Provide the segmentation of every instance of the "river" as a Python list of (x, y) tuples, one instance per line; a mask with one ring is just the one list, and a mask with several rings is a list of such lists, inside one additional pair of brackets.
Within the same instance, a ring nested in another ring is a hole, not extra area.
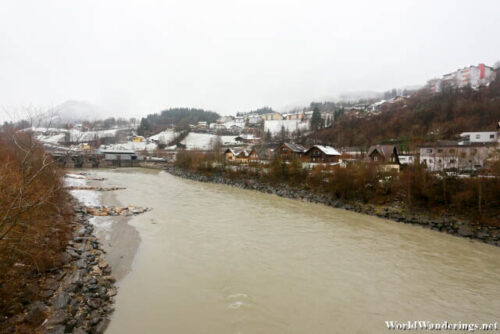
[[(115, 312), (107, 333), (374, 333), (387, 333), (386, 321), (391, 320), (403, 322), (417, 320), (482, 323), (498, 321), (500, 309), (500, 248), (409, 225), (402, 224), (343, 210), (220, 185), (200, 183), (175, 177), (164, 172), (135, 169), (93, 171), (97, 176), (106, 178), (105, 184), (127, 187), (113, 194), (119, 203), (150, 207), (152, 211), (114, 224), (129, 224), (137, 230), (140, 241), (129, 272), (120, 280)], [(110, 248), (111, 257), (122, 250)]]

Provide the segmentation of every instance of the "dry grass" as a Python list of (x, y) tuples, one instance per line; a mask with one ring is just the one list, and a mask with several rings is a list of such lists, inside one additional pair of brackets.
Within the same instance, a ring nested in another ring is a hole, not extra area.
[(21, 331), (23, 324), (16, 324), (13, 328), (11, 318), (23, 309), (23, 305), (38, 299), (38, 280), (44, 273), (56, 269), (62, 265), (61, 255), (70, 235), (73, 212), (69, 196), (62, 184), (62, 172), (45, 152), (41, 146), (34, 141), (29, 133), (17, 133), (12, 129), (4, 129), (0, 133), (0, 301), (0, 332)]

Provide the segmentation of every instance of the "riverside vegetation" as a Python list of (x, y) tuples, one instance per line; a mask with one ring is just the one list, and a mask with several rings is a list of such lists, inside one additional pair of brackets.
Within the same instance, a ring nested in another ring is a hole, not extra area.
[(319, 166), (309, 170), (303, 169), (300, 161), (283, 162), (277, 156), (267, 165), (259, 165), (231, 168), (225, 165), (218, 154), (183, 151), (179, 153), (174, 167), (167, 169), (173, 174), (202, 181), (228, 184), (275, 194), (285, 197), (303, 199), (408, 223), (417, 224), (465, 237), (469, 237), (500, 246), (500, 163), (496, 163), (490, 168), (488, 177), (484, 176), (462, 178), (445, 173), (437, 174), (428, 172), (423, 165), (417, 164), (403, 168), (400, 173), (384, 172), (375, 165), (358, 162), (343, 168), (336, 166)]
[(88, 221), (88, 217), (71, 198), (62, 181), (64, 173), (44, 151), (41, 145), (34, 140), (30, 134), (17, 132), (4, 127), (0, 133), (0, 247), (0, 333), (85, 333), (89, 332), (102, 333), (109, 322), (108, 317), (112, 310), (113, 297), (116, 292), (110, 266), (104, 261), (103, 252), (98, 241), (93, 234), (93, 227)]

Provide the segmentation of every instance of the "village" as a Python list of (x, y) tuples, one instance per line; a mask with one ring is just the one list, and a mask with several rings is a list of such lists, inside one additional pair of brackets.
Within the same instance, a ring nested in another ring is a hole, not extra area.
[[(305, 134), (310, 133), (312, 112), (305, 112), (298, 114), (267, 114), (260, 117), (265, 129), (273, 129), (271, 140), (254, 135), (255, 127), (247, 125), (255, 123), (253, 115), (243, 118), (231, 126), (242, 126), (238, 134), (221, 134), (208, 132), (229, 118), (224, 116), (218, 123), (192, 125), (190, 131), (176, 132), (171, 128), (148, 137), (138, 136), (134, 129), (126, 128), (110, 130), (85, 131), (37, 128), (32, 129), (36, 136), (53, 155), (59, 158), (65, 167), (129, 167), (145, 165), (173, 164), (179, 151), (208, 152), (216, 151), (218, 155), (223, 155), (225, 164), (243, 167), (258, 164), (264, 166), (277, 156), (284, 161), (299, 160), (307, 170), (319, 165), (345, 167), (354, 162), (377, 164), (386, 171), (398, 171), (405, 166), (417, 163), (424, 165), (430, 172), (454, 172), (469, 175), (482, 169), (498, 159), (500, 122), (495, 131), (479, 132), (465, 132), (457, 135), (457, 140), (449, 140), (423, 143), (411, 151), (402, 151), (398, 145), (376, 143), (368, 148), (358, 147), (334, 147), (322, 143), (317, 145), (311, 137), (306, 140), (311, 145), (302, 145), (292, 139), (298, 130), (303, 129)], [(281, 137), (277, 130), (281, 128), (293, 135)], [(328, 114), (322, 114), (320, 118), (326, 122), (330, 119)]]
[(500, 34), (500, 1), (366, 1), (164, 1), (160, 0), (46, 1), (4, 0), (0, 12), (0, 325), (0, 334), (35, 333), (39, 334), (348, 333), (382, 333), (410, 330), (497, 331), (500, 299), (500, 45), (492, 38)]
[(406, 108), (407, 99), (413, 94), (437, 95), (448, 89), (458, 90), (468, 88), (474, 90), (489, 86), (496, 79), (496, 70), (483, 64), (467, 67), (431, 80), (419, 91), (395, 90), (386, 92), (382, 99), (363, 100), (318, 104), (312, 103), (309, 107), (297, 108), (284, 112), (277, 112), (267, 107), (244, 113), (239, 111), (235, 116), (227, 115), (208, 120), (194, 120), (182, 126), (172, 123), (146, 130), (134, 120), (112, 119), (106, 120), (97, 126), (86, 122), (56, 127), (28, 127), (23, 130), (32, 132), (37, 140), (66, 168), (79, 167), (121, 167), (144, 166), (159, 168), (174, 164), (178, 153), (185, 151), (204, 153), (215, 152), (217, 156), (216, 162), (243, 168), (257, 165), (264, 168), (276, 156), (284, 162), (298, 160), (306, 170), (319, 165), (345, 167), (356, 162), (375, 164), (385, 171), (399, 171), (407, 165), (421, 164), (430, 172), (449, 172), (465, 176), (488, 170), (492, 163), (498, 159), (500, 125), (487, 131), (476, 131), (472, 128), (467, 132), (455, 133), (446, 140), (423, 141), (403, 143), (399, 141), (387, 139), (362, 146), (335, 145), (335, 138), (328, 140), (317, 139), (318, 131), (332, 127), (342, 114), (344, 118), (363, 119), (378, 115), (389, 107)]

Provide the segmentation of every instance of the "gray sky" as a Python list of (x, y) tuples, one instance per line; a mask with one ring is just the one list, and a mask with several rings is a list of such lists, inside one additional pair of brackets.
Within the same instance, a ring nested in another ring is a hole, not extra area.
[(83, 100), (101, 106), (117, 116), (143, 115), (176, 106), (199, 107), (230, 114), (267, 105), (280, 110), (293, 106), (334, 97), (343, 92), (373, 90), (382, 91), (395, 87), (424, 83), (428, 79), (465, 66), (482, 62), (491, 65), (500, 58), (499, 25), (500, 1), (314, 1), (274, 0), (229, 1), (78, 0), (1, 0), (0, 5), (0, 106), (9, 109), (27, 106), (50, 107), (68, 100)]

